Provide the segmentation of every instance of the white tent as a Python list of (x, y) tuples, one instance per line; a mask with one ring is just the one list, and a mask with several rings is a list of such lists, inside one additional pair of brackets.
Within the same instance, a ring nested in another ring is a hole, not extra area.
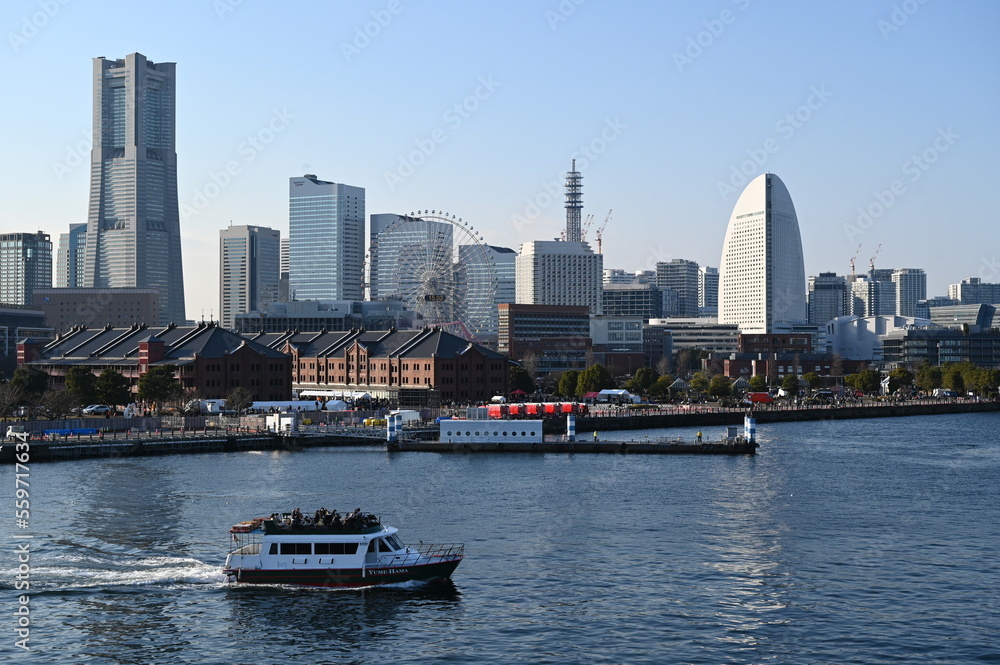
[(324, 407), (324, 410), (329, 411), (343, 411), (348, 409), (348, 405), (345, 401), (337, 399), (327, 401)]

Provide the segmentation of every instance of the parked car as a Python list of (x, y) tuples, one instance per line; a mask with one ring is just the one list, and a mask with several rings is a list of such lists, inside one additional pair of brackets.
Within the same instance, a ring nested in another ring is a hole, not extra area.
[(104, 415), (112, 413), (112, 408), (107, 405), (96, 404), (85, 407), (81, 412), (85, 415)]

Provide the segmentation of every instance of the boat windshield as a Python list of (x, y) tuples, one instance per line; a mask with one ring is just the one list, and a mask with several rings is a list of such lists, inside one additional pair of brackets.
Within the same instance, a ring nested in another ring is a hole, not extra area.
[(404, 547), (399, 539), (394, 534), (383, 538), (383, 540), (388, 547), (391, 551), (401, 550), (405, 548)]

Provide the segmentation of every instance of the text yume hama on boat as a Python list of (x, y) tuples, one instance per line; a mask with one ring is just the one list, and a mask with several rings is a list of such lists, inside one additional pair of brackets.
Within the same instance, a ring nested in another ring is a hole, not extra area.
[(250, 584), (285, 584), (321, 587), (360, 587), (409, 581), (448, 578), (464, 557), (464, 544), (405, 546), (399, 538), (397, 528), (382, 525), (377, 517), (356, 510), (343, 518), (336, 510), (331, 512), (324, 508), (305, 518), (298, 509), (288, 513), (240, 523), (230, 529), (230, 551), (223, 571), (230, 582)]

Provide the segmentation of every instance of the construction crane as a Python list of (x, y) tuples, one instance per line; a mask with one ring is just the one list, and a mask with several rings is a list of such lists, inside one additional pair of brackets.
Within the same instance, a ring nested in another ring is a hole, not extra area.
[(612, 210), (609, 210), (608, 214), (601, 226), (595, 233), (596, 243), (597, 241), (598, 254), (602, 254), (602, 245), (603, 233), (608, 222), (611, 218), (612, 214)]
[(594, 215), (589, 213), (581, 225), (581, 241), (586, 243), (587, 234), (593, 221)]
[(875, 264), (875, 260), (879, 253), (881, 248), (881, 244), (879, 244), (873, 256), (869, 259), (870, 271), (871, 271), (870, 275), (874, 278)]
[(862, 246), (860, 242), (856, 251), (849, 261), (851, 270), (851, 278), (853, 282), (855, 278), (855, 264), (856, 260), (860, 253)]

